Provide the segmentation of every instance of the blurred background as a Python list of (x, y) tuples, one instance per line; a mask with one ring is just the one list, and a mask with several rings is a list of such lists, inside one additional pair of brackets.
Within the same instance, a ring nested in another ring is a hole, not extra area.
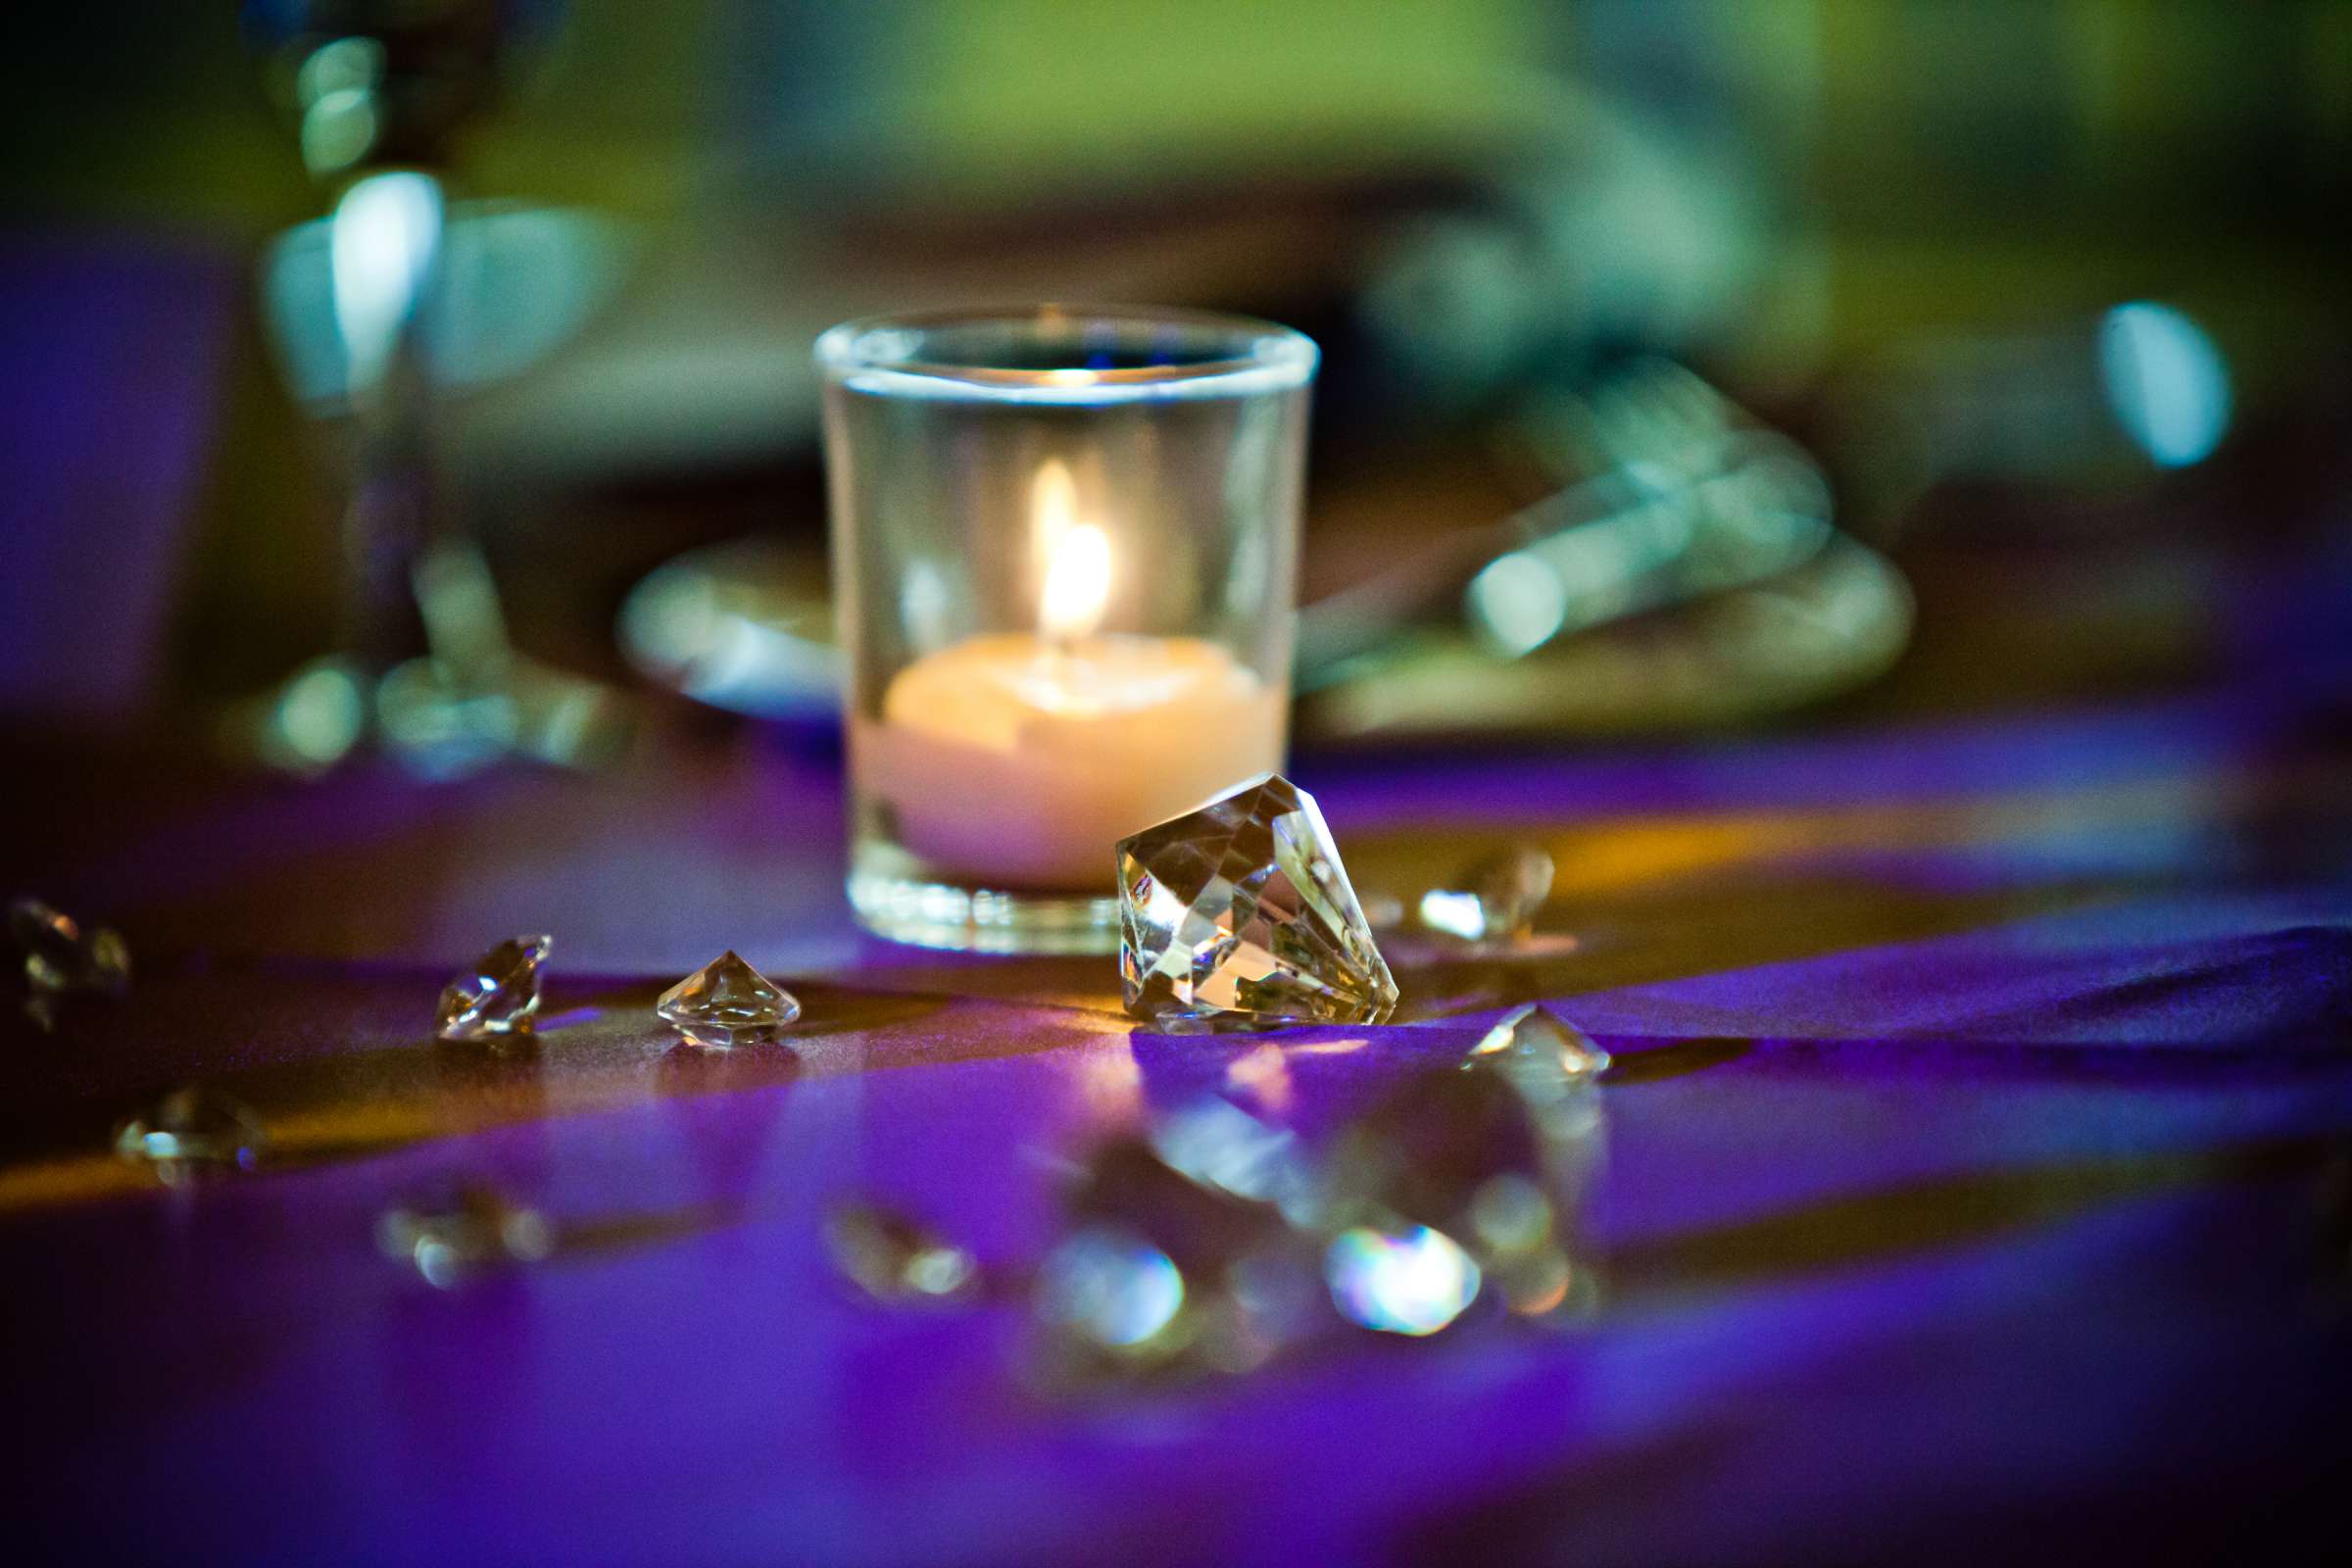
[(2340, 665), (2348, 544), (2346, 204), (2352, 170), (2352, 5), (2217, 0), (220, 0), (216, 3), (24, 8), (8, 25), (0, 184), (0, 723), (23, 744), (153, 747), (168, 766), (322, 771), (364, 755), (444, 778), (514, 759), (584, 767), (755, 722), (816, 756), (832, 742), (811, 337), (833, 321), (875, 311), (1045, 299), (1207, 305), (1296, 323), (1325, 346), (1312, 457), (1299, 732), (1305, 746), (1595, 741), (2049, 705)]

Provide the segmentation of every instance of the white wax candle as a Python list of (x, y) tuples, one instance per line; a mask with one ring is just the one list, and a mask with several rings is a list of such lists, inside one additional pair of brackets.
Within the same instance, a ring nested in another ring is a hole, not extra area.
[(1089, 635), (1064, 638), (1016, 633), (974, 637), (918, 660), (891, 681), (879, 720), (861, 717), (851, 726), (852, 764), (863, 787), (892, 809), (898, 841), (941, 871), (1013, 889), (1110, 890), (1115, 840), (1199, 804), (1242, 779), (1282, 766), (1287, 698), (1213, 643), (1198, 639)]
[(1081, 520), (1075, 485), (1065, 465), (1049, 460), (1034, 477), (1031, 506), (1035, 549), (1043, 567), (1036, 633), (983, 634), (927, 655), (900, 671), (886, 690), (879, 720), (859, 716), (850, 725), (851, 764), (861, 789), (891, 811), (896, 841), (942, 874), (1014, 890), (1110, 891), (1115, 841), (1198, 805), (1243, 779), (1280, 768), (1287, 722), (1287, 686), (1267, 683), (1215, 643), (1195, 638), (1099, 634), (1115, 575), (1111, 539), (1101, 526)]

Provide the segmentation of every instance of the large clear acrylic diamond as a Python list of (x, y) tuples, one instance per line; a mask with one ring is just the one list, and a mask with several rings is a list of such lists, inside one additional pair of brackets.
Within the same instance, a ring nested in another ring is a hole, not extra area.
[(1271, 773), (1245, 784), (1220, 800), (1123, 840), (1116, 846), (1122, 927), (1121, 965), (1126, 1009), (1170, 1033), (1319, 1023), (1377, 1024), (1394, 1008), (1398, 993), (1344, 870), (1336, 846), (1312, 796)]

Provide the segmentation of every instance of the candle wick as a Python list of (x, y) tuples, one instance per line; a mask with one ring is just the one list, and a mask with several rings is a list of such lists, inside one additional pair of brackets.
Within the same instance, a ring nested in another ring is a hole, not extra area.
[(1076, 636), (1064, 631), (1056, 631), (1045, 637), (1042, 658), (1047, 677), (1056, 685), (1067, 687), (1073, 680), (1079, 662)]

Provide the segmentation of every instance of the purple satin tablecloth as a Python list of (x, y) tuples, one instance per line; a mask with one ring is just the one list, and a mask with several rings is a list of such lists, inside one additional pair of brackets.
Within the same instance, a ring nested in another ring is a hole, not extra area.
[[(128, 934), (142, 968), (127, 998), (78, 1002), (51, 1036), (10, 1023), (0, 1217), (17, 1415), (30, 1454), (13, 1513), (46, 1549), (84, 1560), (679, 1562), (1933, 1561), (2326, 1554), (2352, 1376), (2352, 687), (2336, 671), (2159, 701), (1596, 755), (1301, 758), (1360, 885), (1411, 890), (1490, 844), (1533, 836), (1560, 860), (1546, 942), (1521, 955), (1398, 951), (1405, 1007), (1381, 1029), (1180, 1041), (1133, 1032), (1109, 961), (950, 959), (858, 939), (844, 922), (832, 769), (764, 743), (599, 781), (515, 772), (438, 790), (382, 776), (172, 794), (103, 757), (61, 762), (12, 800), (14, 877)], [(903, 1205), (1007, 1264), (1035, 1258), (1056, 1227), (1056, 1173), (1107, 1132), (1214, 1091), (1317, 1137), (1416, 1066), (1451, 1059), (1510, 1004), (1542, 997), (1608, 1046), (1597, 1314), (1565, 1330), (1493, 1322), (1413, 1345), (1371, 1337), (1248, 1376), (1067, 1394), (1023, 1378), (1021, 1311), (894, 1312), (853, 1298), (823, 1258), (820, 1216), (851, 1196)], [(596, 1244), (437, 1290), (375, 1248), (377, 1213), (450, 1179), (493, 1180)], [(106, 1152), (108, 1128), (154, 1091), (197, 1078), (261, 1108), (280, 1157), (257, 1174), (167, 1192)], [(511, 1060), (432, 1045), (426, 1025), (446, 969), (505, 934), (540, 928), (559, 938), (539, 1053)], [(710, 1060), (679, 1049), (647, 1010), (659, 988), (732, 945), (808, 1004), (790, 1046)]]

